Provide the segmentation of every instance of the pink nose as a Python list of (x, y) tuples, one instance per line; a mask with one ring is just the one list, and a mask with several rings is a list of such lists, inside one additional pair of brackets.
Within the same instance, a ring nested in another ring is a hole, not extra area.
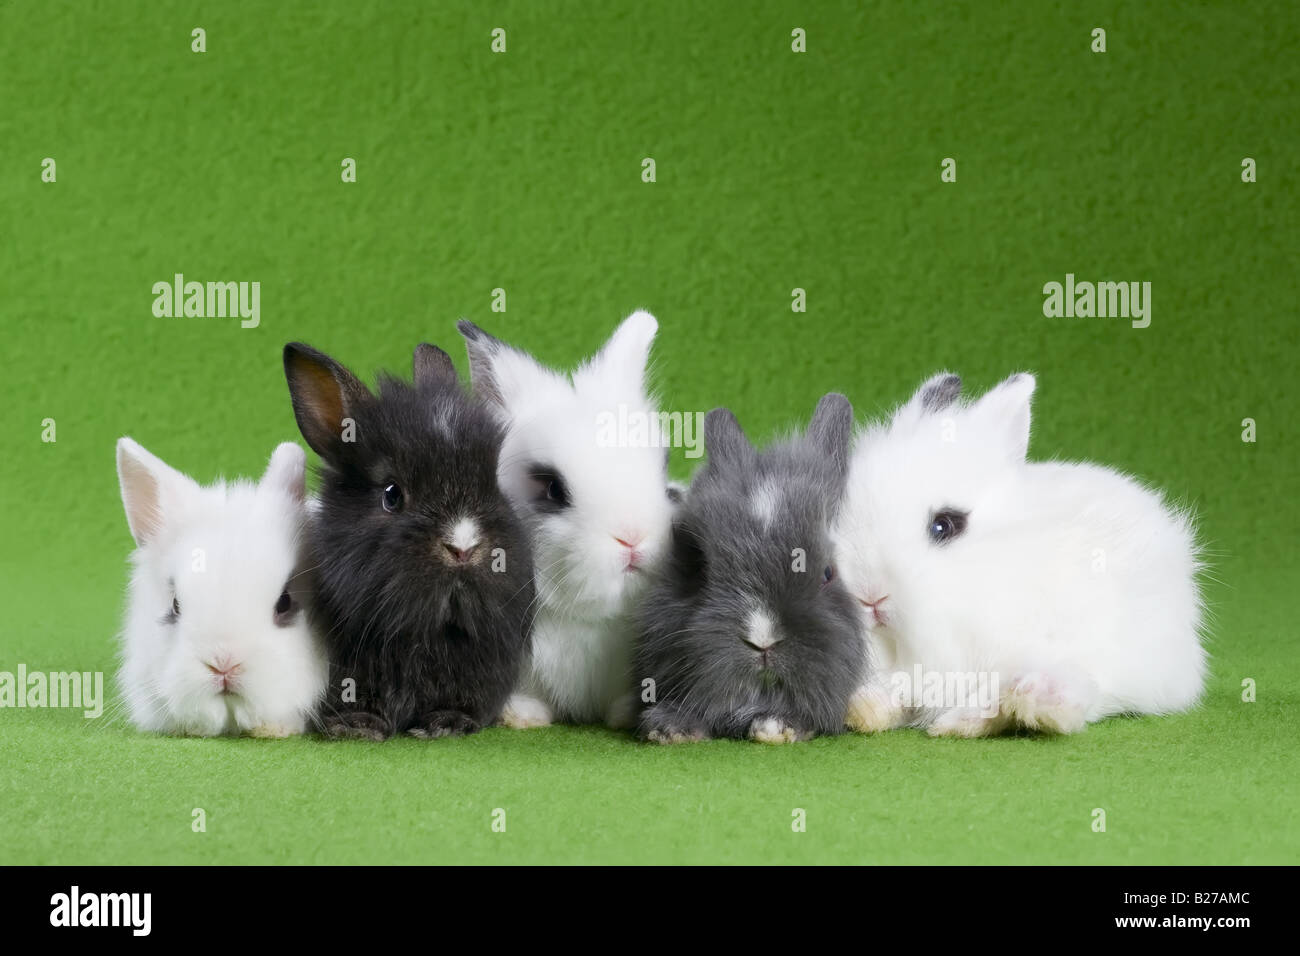
[(637, 549), (644, 537), (641, 533), (629, 534), (626, 538), (615, 536), (615, 541), (628, 551), (626, 569), (631, 570), (638, 569), (644, 557)]
[(228, 657), (222, 657), (212, 661), (204, 662), (205, 666), (211, 673), (223, 691), (228, 689), (242, 671), (242, 664)]
[(872, 601), (868, 601), (864, 599), (859, 599), (861, 604), (870, 609), (876, 622), (882, 624), (886, 623), (886, 615), (884, 609), (880, 606), (888, 599), (889, 595), (885, 595)]

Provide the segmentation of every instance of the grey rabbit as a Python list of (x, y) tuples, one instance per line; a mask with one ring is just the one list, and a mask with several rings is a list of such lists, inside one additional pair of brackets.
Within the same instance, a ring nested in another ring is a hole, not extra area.
[(638, 736), (661, 744), (726, 736), (776, 743), (842, 732), (849, 698), (866, 675), (865, 645), (854, 600), (834, 572), (829, 530), (846, 489), (853, 419), (851, 404), (840, 394), (823, 396), (806, 431), (756, 451), (729, 410), (716, 408), (705, 417), (706, 465), (696, 474), (674, 520), (669, 555), (657, 573), (641, 611), (633, 674), (642, 691)]

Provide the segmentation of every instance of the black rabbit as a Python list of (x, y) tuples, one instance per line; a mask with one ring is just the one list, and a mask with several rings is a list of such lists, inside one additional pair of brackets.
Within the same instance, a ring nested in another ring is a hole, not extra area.
[(491, 414), (462, 388), (450, 358), (439, 348), (422, 343), (414, 354), (414, 385), (381, 374), (376, 395), (340, 364), (306, 344), (290, 343), (284, 348), (284, 364), (296, 419), (304, 439), (322, 457), (321, 486), (309, 528), (319, 584), (314, 609), (330, 655), (330, 684), (317, 723), (328, 736), (384, 739), (400, 732), (426, 738), (474, 732), (496, 720), (514, 685), (529, 642), (534, 567), (525, 531), (496, 483), (502, 430)]

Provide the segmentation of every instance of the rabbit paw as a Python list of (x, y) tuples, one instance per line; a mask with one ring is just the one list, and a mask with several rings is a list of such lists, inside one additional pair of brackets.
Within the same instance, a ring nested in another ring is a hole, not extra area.
[(252, 728), (247, 732), (251, 737), (275, 739), (286, 738), (300, 732), (300, 728), (296, 728), (285, 724), (265, 723)]
[(450, 710), (437, 710), (423, 713), (406, 732), (411, 736), (423, 739), (433, 739), (450, 736), (459, 736), (473, 733), (481, 729), (478, 721), (463, 712)]
[(651, 742), (661, 744), (676, 744), (706, 740), (710, 736), (701, 726), (688, 720), (683, 720), (674, 709), (661, 704), (650, 708), (642, 714), (640, 725), (641, 736)]
[(771, 744), (779, 744), (804, 740), (812, 735), (792, 727), (779, 718), (768, 717), (755, 720), (749, 727), (748, 735), (750, 739), (759, 742)]
[(861, 733), (873, 733), (890, 730), (900, 726), (904, 723), (903, 709), (894, 699), (884, 687), (874, 684), (870, 684), (859, 689), (850, 700), (845, 722), (849, 729)]
[(985, 715), (978, 707), (956, 707), (942, 712), (927, 729), (927, 733), (933, 737), (946, 736), (968, 738), (991, 736), (1001, 733), (1006, 723), (999, 715), (991, 717)]
[(541, 700), (524, 694), (513, 694), (508, 700), (503, 710), (499, 721), (501, 725), (515, 729), (523, 729), (547, 726), (553, 723), (554, 716), (549, 706)]
[(646, 738), (650, 742), (667, 745), (694, 742), (709, 739), (702, 731), (667, 728), (657, 728), (647, 733)]
[(350, 739), (365, 739), (381, 741), (393, 735), (394, 729), (392, 723), (382, 715), (364, 710), (352, 710), (332, 715), (324, 719), (322, 728), (323, 733), (329, 737)]
[(1066, 683), (1042, 672), (1031, 672), (1017, 678), (1002, 696), (1000, 710), (1014, 725), (1043, 733), (1064, 734), (1079, 732), (1086, 727), (1086, 705), (1072, 693)]

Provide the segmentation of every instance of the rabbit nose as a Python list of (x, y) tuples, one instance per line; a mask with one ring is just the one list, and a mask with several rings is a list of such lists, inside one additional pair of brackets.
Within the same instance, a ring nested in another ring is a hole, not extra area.
[(747, 630), (743, 637), (744, 642), (749, 646), (757, 650), (765, 652), (780, 641), (781, 637), (771, 618), (762, 612), (756, 612), (751, 614)]
[(879, 624), (884, 624), (887, 620), (887, 614), (886, 609), (882, 606), (889, 596), (888, 594), (871, 601), (859, 598), (860, 603), (871, 611), (874, 621)]
[(209, 661), (204, 661), (206, 668), (215, 675), (226, 677), (231, 676), (239, 672), (243, 668), (241, 664), (228, 655), (221, 655)]
[(614, 536), (614, 540), (621, 546), (627, 550), (625, 570), (630, 571), (639, 570), (644, 559), (643, 553), (638, 551), (637, 547), (644, 538), (643, 534), (639, 533), (629, 534), (625, 537)]
[(209, 661), (202, 662), (212, 675), (222, 694), (230, 692), (242, 670), (242, 664), (227, 656), (220, 656)]
[(455, 562), (463, 564), (471, 561), (474, 557), (480, 542), (479, 530), (475, 522), (469, 519), (460, 519), (453, 528), (451, 533), (442, 543), (444, 549)]
[(467, 563), (472, 560), (477, 549), (475, 547), (465, 548), (461, 548), (449, 543), (444, 542), (443, 547), (452, 559), (458, 563)]

